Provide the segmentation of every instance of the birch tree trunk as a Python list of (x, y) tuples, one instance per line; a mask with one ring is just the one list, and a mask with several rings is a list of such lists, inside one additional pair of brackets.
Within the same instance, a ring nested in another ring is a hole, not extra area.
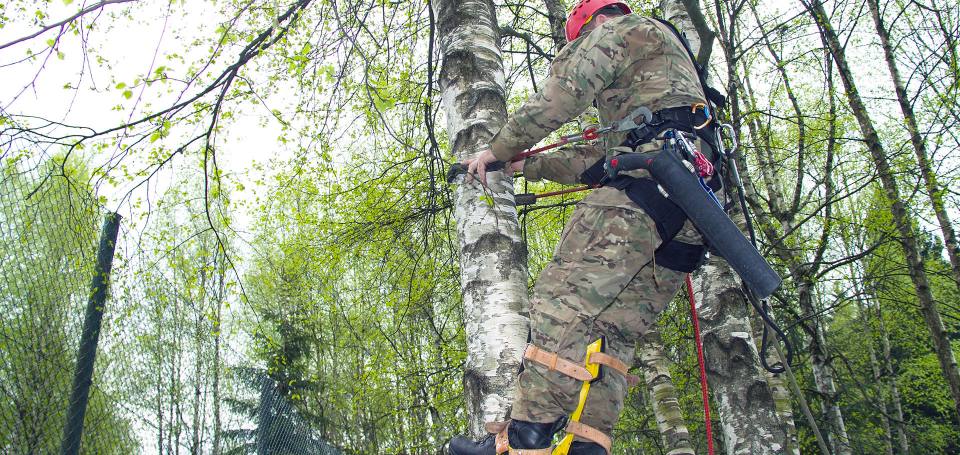
[[(781, 423), (784, 427), (786, 435), (785, 445), (786, 445), (785, 453), (791, 455), (800, 455), (798, 436), (792, 406), (791, 396), (789, 386), (783, 374), (774, 374), (764, 370), (764, 376), (771, 391), (775, 405), (775, 411)], [(763, 337), (763, 322), (753, 318), (751, 326), (755, 340)], [(766, 359), (768, 365), (773, 365), (781, 361), (774, 350), (769, 350)]]
[(898, 445), (901, 453), (906, 454), (910, 453), (907, 431), (905, 423), (903, 409), (898, 387), (896, 381), (897, 377), (894, 372), (888, 333), (886, 329), (882, 314), (878, 305), (877, 310), (877, 316), (879, 323), (879, 328), (884, 360), (884, 369), (889, 382), (890, 395), (893, 408), (898, 436)]
[[(869, 310), (855, 281), (854, 285), (855, 299), (857, 303), (859, 315), (864, 332), (865, 343), (868, 353), (868, 358), (873, 376), (874, 383), (871, 388), (876, 395), (872, 398), (877, 408), (880, 412), (880, 419), (884, 438), (884, 447), (886, 455), (893, 455), (893, 447), (891, 426), (888, 416), (889, 415), (887, 401), (884, 396), (883, 384), (884, 380), (874, 346), (874, 336), (870, 324)], [(868, 400), (872, 397), (864, 397)]]
[[(513, 180), (501, 172), (488, 174), (489, 188), (485, 189), (476, 181), (457, 185), (455, 192), (455, 214), (461, 254), (461, 280), (467, 348), (464, 381), (470, 433), (475, 437), (483, 434), (483, 422), (505, 420), (508, 415), (516, 378), (528, 332), (526, 250), (521, 237), (513, 195)], [(458, 160), (463, 159), (480, 145), (490, 140), (506, 119), (505, 78), (494, 4), (491, 0), (438, 0), (436, 4), (438, 38), (442, 60), (439, 82), (451, 148)]]
[[(822, 402), (822, 410), (825, 420), (830, 423), (829, 443), (835, 453), (850, 454), (850, 449), (843, 414), (835, 398), (837, 393), (831, 359), (826, 341), (826, 327), (815, 304), (814, 284), (829, 237), (830, 227), (825, 225), (819, 241), (814, 245), (819, 254), (812, 260), (800, 255), (797, 249), (786, 243), (787, 233), (801, 231), (795, 222), (799, 207), (800, 180), (798, 178), (792, 203), (782, 189), (779, 162), (772, 154), (768, 131), (756, 120), (748, 122), (754, 147), (758, 152), (758, 162), (766, 192), (767, 205), (770, 215), (760, 215), (760, 225), (767, 237), (785, 239), (774, 244), (772, 249), (787, 267), (793, 282), (797, 283), (797, 300), (803, 314), (804, 328), (810, 338), (808, 349), (811, 354), (811, 363), (815, 386)], [(832, 79), (828, 73), (831, 131), (828, 142), (825, 175), (825, 203), (826, 219), (830, 215), (834, 185), (831, 178), (835, 143), (835, 110)], [(758, 109), (750, 84), (746, 79), (744, 87), (749, 109)], [(779, 68), (787, 93), (792, 93), (786, 72)], [(771, 56), (778, 67), (783, 66), (779, 56), (770, 48)], [(795, 101), (792, 105), (798, 118), (804, 116)], [(757, 200), (759, 196), (751, 193), (750, 199)], [(753, 185), (748, 185), (748, 192), (755, 191)]]
[(562, 1), (558, 0), (544, 0), (544, 5), (547, 11), (547, 15), (551, 30), (551, 38), (554, 43), (554, 53), (559, 52), (566, 43), (565, 23), (566, 17), (566, 12)]
[(677, 394), (669, 368), (671, 363), (665, 354), (665, 348), (658, 329), (655, 324), (642, 338), (638, 347), (640, 366), (665, 450), (668, 455), (695, 454), (690, 441), (690, 435), (681, 411)]
[(864, 103), (861, 98), (846, 59), (845, 50), (831, 24), (821, 2), (817, 0), (808, 3), (804, 0), (836, 62), (852, 112), (857, 120), (866, 146), (871, 155), (892, 213), (911, 279), (920, 304), (920, 310), (931, 336), (934, 350), (937, 355), (943, 375), (948, 385), (954, 402), (956, 415), (960, 419), (960, 372), (936, 302), (933, 297), (929, 282), (919, 250), (918, 241), (913, 229), (914, 224), (901, 197), (889, 160)]
[[(785, 449), (786, 433), (777, 416), (773, 397), (763, 374), (749, 323), (749, 306), (742, 293), (739, 281), (727, 262), (715, 256), (693, 277), (696, 298), (701, 305), (699, 316), (701, 323), (709, 384), (715, 398), (726, 454), (783, 454)], [(661, 6), (664, 16), (686, 34), (693, 50), (704, 64), (709, 56), (714, 34), (708, 29), (697, 0), (663, 0)], [(701, 40), (707, 45), (700, 47)]]
[(883, 23), (877, 0), (867, 0), (876, 30), (882, 46), (887, 66), (890, 73), (897, 97), (924, 182), (928, 195), (941, 229), (945, 245), (952, 268), (953, 276), (956, 285), (960, 290), (960, 248), (952, 222), (945, 208), (944, 199), (944, 190), (940, 186), (936, 174), (932, 168), (926, 147), (926, 141), (921, 137), (915, 114), (897, 65), (893, 47), (890, 42), (889, 34)]
[(813, 291), (814, 285), (812, 281), (803, 281), (798, 288), (798, 297), (804, 320), (811, 321), (812, 326), (808, 330), (811, 338), (809, 348), (811, 355), (811, 367), (816, 387), (822, 402), (822, 413), (824, 418), (830, 425), (830, 431), (827, 435), (827, 441), (833, 453), (843, 455), (852, 455), (844, 419), (837, 400), (837, 392), (830, 354), (827, 349), (826, 332), (821, 316), (823, 312), (814, 305), (814, 298)]

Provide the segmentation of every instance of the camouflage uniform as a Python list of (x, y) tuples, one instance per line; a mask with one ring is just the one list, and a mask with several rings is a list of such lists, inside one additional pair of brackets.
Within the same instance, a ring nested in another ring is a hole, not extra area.
[[(606, 187), (595, 190), (579, 204), (564, 230), (554, 257), (537, 280), (531, 301), (532, 344), (582, 365), (586, 346), (601, 336), (606, 336), (606, 352), (630, 365), (636, 342), (675, 295), (681, 283), (683, 274), (657, 266), (653, 252), (661, 243), (653, 220), (621, 191)], [(649, 18), (632, 14), (609, 20), (568, 45), (557, 55), (541, 91), (529, 99), (509, 120), (490, 143), (494, 156), (504, 161), (537, 142), (585, 110), (595, 100), (603, 123), (621, 119), (640, 105), (656, 110), (704, 102), (704, 95), (693, 66), (684, 48), (667, 27)], [(582, 383), (572, 378), (525, 360), (512, 411), (513, 419), (543, 423), (551, 422), (574, 411)], [(587, 145), (566, 148), (554, 153), (527, 158), (524, 173), (528, 180), (544, 178), (566, 184), (576, 183), (581, 172), (605, 155), (605, 148)], [(626, 378), (613, 371), (607, 371), (603, 380), (592, 385), (581, 422), (609, 434), (617, 422), (626, 392)], [(700, 236), (688, 221), (677, 238), (688, 243), (701, 243)], [(621, 144), (626, 134), (606, 135), (606, 146)], [(641, 147), (658, 148), (653, 142)]]

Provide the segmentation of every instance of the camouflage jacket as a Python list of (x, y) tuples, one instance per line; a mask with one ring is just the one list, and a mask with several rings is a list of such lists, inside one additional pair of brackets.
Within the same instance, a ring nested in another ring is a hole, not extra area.
[[(490, 143), (493, 154), (500, 160), (508, 160), (518, 153), (534, 145), (551, 133), (580, 114), (595, 101), (602, 125), (621, 119), (639, 106), (645, 106), (653, 111), (704, 102), (705, 97), (694, 67), (682, 44), (666, 26), (653, 19), (635, 14), (611, 19), (585, 35), (567, 44), (554, 59), (548, 76), (537, 93), (512, 115)], [(605, 136), (602, 146), (580, 145), (530, 157), (526, 160), (524, 174), (528, 180), (546, 179), (566, 184), (576, 183), (580, 174), (605, 154), (605, 147), (612, 147), (624, 141), (625, 133), (613, 133)], [(584, 203), (640, 209), (621, 192), (611, 188), (600, 188), (585, 198)]]

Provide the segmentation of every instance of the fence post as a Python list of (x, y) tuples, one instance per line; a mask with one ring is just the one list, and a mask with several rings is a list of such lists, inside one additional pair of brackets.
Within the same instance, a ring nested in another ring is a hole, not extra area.
[(84, 418), (89, 397), (89, 390), (91, 385), (97, 347), (106, 297), (121, 217), (116, 213), (109, 213), (105, 218), (99, 242), (96, 266), (93, 277), (77, 357), (76, 366), (68, 412), (61, 447), (61, 455), (75, 455), (79, 452)]

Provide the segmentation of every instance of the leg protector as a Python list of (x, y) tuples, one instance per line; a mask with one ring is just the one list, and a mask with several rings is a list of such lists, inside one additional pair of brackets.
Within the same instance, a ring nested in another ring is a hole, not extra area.
[(538, 423), (516, 420), (512, 420), (507, 430), (509, 443), (511, 449), (538, 449), (547, 448), (551, 446), (553, 435), (567, 424), (565, 417), (551, 423)]

